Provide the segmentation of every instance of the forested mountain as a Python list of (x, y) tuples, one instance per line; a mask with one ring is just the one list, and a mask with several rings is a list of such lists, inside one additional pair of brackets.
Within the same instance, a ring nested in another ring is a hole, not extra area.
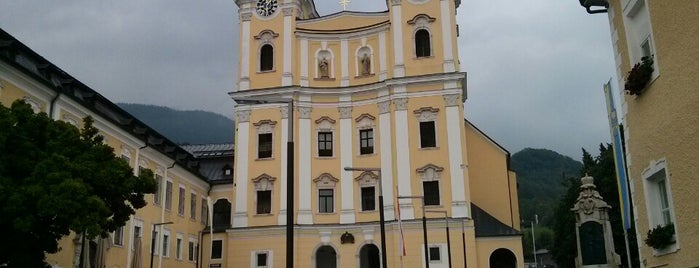
[(142, 121), (174, 142), (181, 144), (229, 143), (233, 143), (233, 138), (235, 125), (232, 120), (222, 115), (210, 112), (198, 110), (194, 111), (187, 111), (175, 110), (167, 107), (142, 104), (118, 103), (118, 106), (130, 113)]
[(551, 150), (526, 148), (512, 155), (511, 160), (512, 168), (517, 172), (518, 190), (521, 219), (529, 224), (529, 220), (534, 220), (534, 214), (537, 214), (539, 218), (539, 224), (551, 227), (553, 214), (558, 202), (566, 190), (566, 188), (563, 183), (565, 179), (570, 177), (579, 178), (582, 165), (580, 162)]

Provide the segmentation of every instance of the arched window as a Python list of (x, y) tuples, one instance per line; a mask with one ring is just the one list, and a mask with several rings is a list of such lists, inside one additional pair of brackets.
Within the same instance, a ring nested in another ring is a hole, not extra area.
[(419, 29), (415, 34), (415, 42), (416, 56), (419, 57), (427, 57), (431, 56), (430, 39), (430, 32), (425, 29)]
[(231, 210), (231, 204), (228, 200), (224, 199), (219, 199), (214, 203), (213, 208), (213, 226), (216, 227), (226, 227), (226, 228), (230, 226)]
[(274, 50), (271, 44), (266, 44), (261, 47), (260, 54), (260, 71), (262, 72), (267, 71), (271, 71), (273, 70), (274, 62)]

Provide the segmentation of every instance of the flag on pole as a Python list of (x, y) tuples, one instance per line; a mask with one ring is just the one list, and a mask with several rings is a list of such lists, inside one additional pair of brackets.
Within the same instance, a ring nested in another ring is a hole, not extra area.
[[(400, 256), (407, 256), (406, 251), (404, 239), (403, 229), (400, 211), (400, 204), (398, 199), (396, 196), (396, 200), (397, 220), (399, 225), (400, 239), (401, 254), (403, 254)], [(396, 191), (398, 194), (398, 187), (396, 187)]]
[(622, 143), (617, 114), (611, 90), (611, 80), (603, 86), (606, 98), (608, 116), (612, 140), (612, 144), (617, 180), (618, 190), (620, 201), (620, 208), (624, 229), (630, 229), (630, 201), (629, 197), (627, 176), (625, 166), (624, 153), (622, 148), (623, 144)]

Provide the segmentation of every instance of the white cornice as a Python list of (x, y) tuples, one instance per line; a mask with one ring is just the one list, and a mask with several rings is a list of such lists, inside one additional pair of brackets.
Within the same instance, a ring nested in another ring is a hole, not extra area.
[(297, 22), (297, 25), (303, 25), (312, 24), (320, 22), (324, 22), (335, 19), (343, 17), (362, 18), (370, 18), (383, 17), (389, 20), (389, 13), (384, 11), (385, 12), (365, 12), (347, 11), (339, 12), (325, 16), (317, 18), (305, 20), (301, 20)]

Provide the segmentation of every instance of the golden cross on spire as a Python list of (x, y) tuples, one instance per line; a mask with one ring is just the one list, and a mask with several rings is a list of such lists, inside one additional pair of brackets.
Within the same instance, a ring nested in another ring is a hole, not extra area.
[(340, 0), (339, 3), (339, 4), (343, 6), (343, 10), (347, 10), (346, 9), (350, 2), (350, 0)]

